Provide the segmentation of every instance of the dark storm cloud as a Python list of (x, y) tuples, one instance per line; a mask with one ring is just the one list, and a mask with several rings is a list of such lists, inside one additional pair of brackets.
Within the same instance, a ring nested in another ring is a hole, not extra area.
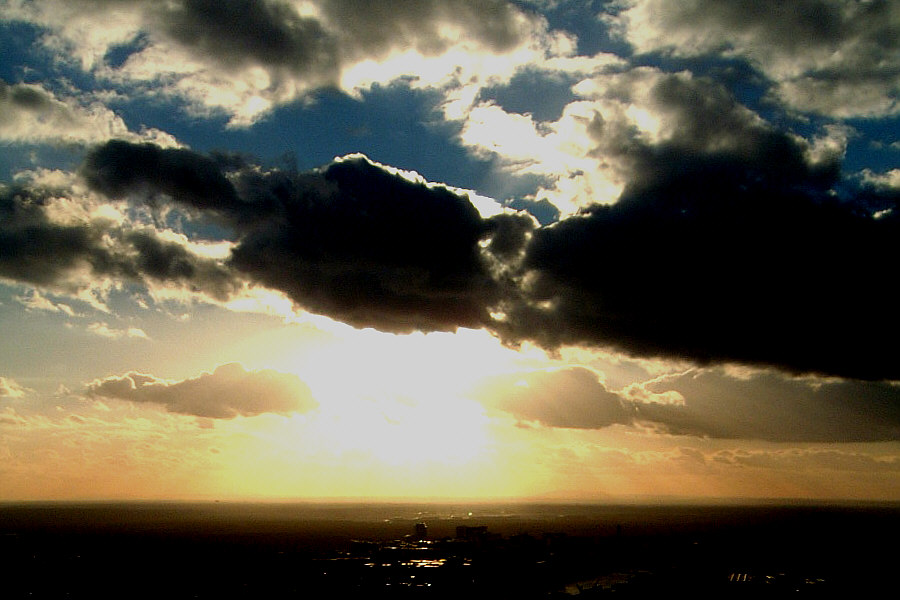
[(595, 207), (584, 215), (535, 232), (527, 257), (533, 301), (551, 302), (550, 307), (523, 312), (517, 325), (524, 336), (534, 335), (546, 344), (569, 343), (611, 344), (634, 355), (679, 357), (702, 362), (730, 361), (776, 365), (787, 369), (875, 379), (900, 377), (900, 368), (885, 349), (900, 332), (891, 317), (898, 298), (891, 277), (899, 232), (896, 218), (880, 218), (834, 200), (758, 179), (738, 162), (704, 161), (683, 166), (685, 170), (612, 206)]
[(617, 204), (591, 207), (582, 214), (534, 232), (524, 260), (530, 305), (519, 304), (509, 315), (510, 337), (534, 338), (544, 344), (608, 344), (633, 355), (678, 358), (700, 362), (734, 362), (774, 365), (788, 370), (873, 379), (900, 378), (900, 368), (884, 349), (900, 332), (890, 316), (897, 299), (891, 277), (900, 232), (895, 214), (878, 215), (872, 205), (893, 206), (897, 203), (886, 194), (876, 199), (869, 192), (837, 198), (830, 191), (838, 182), (839, 164), (836, 153), (811, 161), (808, 144), (768, 126), (707, 81), (668, 76), (654, 81), (649, 97), (671, 125), (671, 135), (655, 144), (619, 123), (596, 117), (591, 130), (598, 143), (596, 153), (628, 167), (629, 181)]
[(150, 403), (162, 405), (171, 412), (210, 418), (228, 419), (240, 416), (253, 416), (265, 413), (278, 413), (283, 414), (309, 412), (318, 406), (306, 384), (296, 376), (271, 370), (247, 371), (238, 364), (233, 363), (220, 366), (211, 373), (205, 373), (195, 378), (174, 382), (165, 381), (146, 374), (131, 373), (121, 376), (115, 376), (93, 382), (88, 387), (88, 396), (109, 398), (139, 403)]
[(485, 235), (486, 224), (467, 199), (441, 187), (430, 188), (390, 173), (360, 157), (331, 164), (320, 172), (291, 176), (283, 173), (249, 174), (237, 183), (247, 194), (277, 201), (280, 211), (247, 233), (234, 250), (231, 262), (240, 271), (265, 284), (284, 291), (299, 304), (315, 312), (321, 312), (357, 326), (371, 326), (394, 331), (408, 331), (415, 328), (453, 329), (459, 326), (479, 326), (487, 321), (486, 306), (499, 299), (500, 291), (479, 251), (479, 242)]
[(64, 191), (22, 186), (0, 189), (0, 277), (37, 286), (75, 291), (90, 284), (92, 279), (108, 277), (141, 283), (158, 282), (176, 282), (221, 300), (227, 299), (239, 284), (229, 270), (215, 261), (192, 253), (174, 242), (161, 239), (153, 229), (123, 229), (107, 221), (55, 222), (47, 210)]
[(182, 0), (159, 7), (162, 28), (173, 40), (197, 54), (227, 65), (264, 65), (276, 69), (284, 69), (325, 84), (334, 83), (338, 65), (338, 41), (324, 29), (320, 21), (297, 14), (296, 9), (287, 2), (259, 0), (234, 0), (227, 2), (216, 0)]
[[(235, 162), (226, 177), (217, 162), (185, 150), (169, 151), (117, 142), (98, 147), (81, 170), (95, 188), (118, 196), (135, 191), (163, 195), (192, 208), (210, 211), (233, 227), (237, 240), (228, 265), (250, 280), (284, 292), (300, 307), (358, 326), (397, 332), (488, 326), (509, 341), (533, 340), (547, 347), (573, 343), (612, 347), (633, 355), (685, 359), (699, 363), (734, 362), (865, 379), (900, 379), (900, 369), (883, 348), (900, 333), (890, 316), (898, 298), (889, 279), (900, 233), (894, 213), (873, 213), (871, 195), (842, 199), (829, 194), (838, 172), (833, 156), (812, 163), (808, 145), (749, 117), (740, 107), (705, 90), (706, 82), (661, 80), (653, 91), (685, 131), (657, 145), (595, 123), (598, 148), (623, 152), (634, 176), (616, 205), (592, 207), (579, 215), (537, 230), (532, 220), (512, 214), (483, 219), (467, 199), (445, 188), (406, 179), (360, 157), (349, 157), (311, 172), (268, 171)], [(190, 280), (190, 273), (175, 268), (160, 275)], [(702, 98), (706, 107), (695, 116), (684, 108)], [(881, 210), (893, 201), (882, 194)]]
[(676, 391), (685, 399), (683, 405), (645, 403), (637, 404), (637, 420), (653, 423), (669, 433), (718, 438), (753, 439), (777, 442), (868, 442), (895, 441), (900, 439), (900, 388), (889, 383), (836, 380), (819, 380), (797, 379), (770, 372), (763, 372), (740, 376), (731, 376), (717, 368), (662, 378), (647, 387), (654, 392)]
[(123, 234), (123, 240), (134, 250), (127, 267), (134, 279), (144, 278), (162, 282), (174, 282), (180, 284), (193, 291), (205, 293), (218, 300), (226, 301), (240, 288), (240, 283), (234, 273), (216, 261), (197, 256), (180, 244), (160, 239), (152, 229), (131, 230)]
[(501, 259), (513, 262), (525, 247), (532, 232), (536, 226), (534, 217), (525, 213), (502, 213), (485, 220), (486, 232), (491, 236), (486, 248), (492, 254)]
[(428, 56), (440, 53), (457, 40), (448, 38), (442, 28), (449, 25), (458, 27), (463, 35), (476, 40), (491, 49), (502, 52), (513, 48), (525, 39), (537, 17), (527, 15), (511, 4), (496, 0), (402, 0), (386, 3), (374, 0), (324, 0), (315, 3), (319, 14), (303, 17), (291, 3), (278, 0), (236, 0), (229, 2), (210, 0), (180, 0), (155, 8), (162, 30), (180, 45), (193, 49), (199, 55), (222, 63), (250, 64), (287, 69), (301, 75), (312, 76), (324, 83), (336, 83), (341, 63), (367, 58), (380, 59), (395, 48), (414, 49)]
[(441, 30), (442, 26), (453, 25), (461, 28), (465, 35), (482, 43), (489, 49), (502, 52), (514, 48), (527, 37), (538, 18), (523, 12), (509, 2), (497, 0), (399, 0), (388, 4), (377, 0), (326, 0), (319, 4), (330, 22), (340, 27), (346, 34), (347, 43), (366, 56), (379, 57), (388, 49), (398, 47), (412, 47), (426, 54), (438, 54), (453, 42)]
[(772, 364), (799, 371), (814, 371), (863, 378), (898, 378), (898, 366), (884, 349), (899, 332), (890, 317), (897, 299), (890, 276), (898, 235), (896, 219), (877, 219), (833, 202), (817, 203), (799, 193), (748, 185), (721, 172), (711, 174), (700, 169), (651, 195), (612, 207), (596, 208), (583, 218), (536, 233), (526, 264), (536, 273), (535, 298), (554, 302), (544, 334), (556, 341), (610, 343), (637, 355), (675, 356), (702, 361), (731, 361)]
[(53, 285), (62, 281), (69, 272), (81, 266), (104, 265), (110, 262), (111, 258), (101, 243), (102, 233), (85, 226), (57, 224), (49, 220), (44, 209), (52, 194), (47, 190), (34, 190), (23, 187), (0, 188), (0, 277), (40, 285)]
[(93, 149), (87, 156), (80, 170), (81, 174), (93, 189), (111, 198), (122, 198), (129, 194), (143, 193), (151, 197), (162, 194), (173, 197), (182, 204), (197, 209), (207, 209), (226, 212), (230, 218), (242, 212), (243, 205), (230, 182), (226, 178), (221, 165), (211, 158), (184, 149), (162, 148), (153, 144), (136, 144), (119, 140), (112, 140)]
[(164, 150), (148, 145), (111, 142), (92, 151), (81, 170), (91, 187), (116, 198), (133, 192), (144, 197), (163, 195), (184, 206), (211, 211), (232, 225), (238, 239), (229, 264), (251, 280), (285, 292), (301, 307), (362, 327), (369, 326), (389, 331), (448, 330), (462, 326), (479, 327), (489, 322), (489, 308), (504, 298), (502, 262), (519, 252), (534, 222), (522, 215), (502, 215), (484, 220), (467, 198), (440, 186), (429, 186), (388, 171), (362, 157), (345, 158), (320, 170), (302, 173), (262, 170), (248, 165), (225, 176), (213, 160), (185, 150)]

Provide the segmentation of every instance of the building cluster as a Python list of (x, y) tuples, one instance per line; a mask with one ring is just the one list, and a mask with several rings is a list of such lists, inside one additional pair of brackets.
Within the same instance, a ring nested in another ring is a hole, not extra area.
[(560, 533), (546, 534), (536, 537), (525, 533), (507, 536), (490, 531), (487, 526), (458, 525), (453, 537), (430, 539), (426, 523), (416, 523), (413, 532), (401, 538), (387, 541), (355, 540), (350, 543), (349, 551), (329, 561), (328, 568), (343, 587), (349, 585), (364, 594), (384, 594), (387, 590), (393, 598), (408, 595), (455, 598), (467, 593), (522, 598), (565, 598), (575, 595), (589, 597), (614, 593), (619, 597), (643, 597), (676, 589), (734, 594), (744, 597), (780, 597), (783, 592), (790, 591), (794, 597), (823, 597), (828, 588), (823, 580), (742, 572), (725, 573), (705, 568), (703, 562), (689, 566), (675, 561), (664, 567), (635, 567), (634, 556), (643, 554), (642, 545), (630, 546), (619, 531), (616, 536), (604, 538), (580, 538)]

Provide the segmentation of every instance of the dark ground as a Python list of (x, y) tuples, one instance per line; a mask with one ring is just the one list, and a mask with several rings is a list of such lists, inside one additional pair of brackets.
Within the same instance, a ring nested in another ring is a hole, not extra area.
[[(451, 597), (554, 598), (566, 595), (640, 597), (679, 592), (726, 597), (877, 597), (881, 589), (891, 590), (896, 570), (895, 540), (900, 532), (900, 506), (779, 504), (747, 506), (605, 506), (555, 505), (461, 506), (185, 503), (71, 504), (0, 504), (0, 598), (260, 598)], [(388, 543), (412, 534), (416, 522), (427, 523), (429, 544)], [(489, 534), (454, 540), (460, 526), (486, 526)], [(379, 543), (351, 546), (353, 539)]]

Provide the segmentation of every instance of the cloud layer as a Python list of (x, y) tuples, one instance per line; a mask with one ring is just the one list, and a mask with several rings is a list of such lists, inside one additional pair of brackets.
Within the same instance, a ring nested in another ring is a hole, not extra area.
[(754, 440), (783, 443), (836, 443), (897, 441), (900, 437), (900, 389), (894, 384), (835, 380), (828, 381), (789, 377), (773, 372), (735, 372), (723, 369), (694, 369), (661, 377), (618, 390), (610, 390), (595, 371), (582, 367), (569, 367), (561, 369), (515, 373), (487, 379), (473, 391), (486, 406), (508, 413), (522, 422), (551, 427), (578, 429), (597, 429), (618, 425), (652, 429), (665, 434), (719, 439)]
[(476, 393), (482, 402), (488, 406), (511, 414), (524, 421), (531, 421), (552, 427), (585, 429), (602, 428), (617, 424), (633, 425), (636, 417), (634, 407), (618, 393), (608, 390), (592, 370), (580, 367), (564, 369), (513, 374), (490, 378), (478, 386)]
[[(184, 0), (162, 4), (136, 0), (118, 3), (106, 32), (86, 27), (112, 4), (104, 0), (78, 0), (68, 4), (7, 2), (10, 16), (47, 28), (44, 43), (68, 46), (99, 76), (173, 86), (203, 105), (226, 106), (236, 120), (323, 86), (344, 86), (355, 65), (383, 66), (400, 55), (452, 59), (456, 91), (474, 85), (458, 139), (476, 154), (490, 151), (512, 164), (538, 140), (540, 152), (520, 171), (552, 180), (547, 186), (576, 188), (581, 211), (544, 226), (522, 211), (485, 217), (459, 192), (351, 154), (310, 172), (264, 168), (245, 158), (118, 139), (97, 144), (78, 171), (89, 189), (83, 202), (113, 202), (183, 217), (193, 238), (144, 220), (98, 218), (60, 219), (56, 206), (81, 192), (24, 183), (0, 189), (0, 277), (49, 289), (78, 291), (92, 279), (176, 288), (224, 303), (252, 285), (277, 290), (301, 308), (355, 325), (396, 332), (487, 328), (512, 344), (532, 340), (549, 349), (569, 344), (608, 347), (634, 356), (684, 359), (700, 364), (734, 362), (868, 380), (900, 379), (900, 370), (880, 348), (900, 332), (889, 317), (896, 299), (889, 278), (897, 242), (897, 187), (888, 173), (842, 174), (842, 162), (851, 132), (833, 122), (805, 137), (774, 125), (739, 101), (732, 89), (705, 76), (592, 59), (581, 67), (558, 68), (574, 81), (571, 101), (552, 124), (478, 100), (477, 89), (492, 77), (499, 81), (527, 65), (548, 69), (575, 50), (540, 17), (503, 2), (400, 2), (387, 11), (378, 3)], [(650, 1), (626, 3), (603, 18), (640, 56), (697, 57), (723, 52), (769, 78), (782, 101), (839, 117), (848, 109), (807, 107), (792, 90), (825, 85), (828, 73), (864, 98), (856, 115), (892, 114), (893, 9), (881, 1), (852, 5), (809, 0), (790, 13), (770, 3), (685, 2), (673, 7)], [(0, 99), (14, 116), (0, 123), (11, 132), (20, 118), (51, 126), (84, 118), (84, 111), (34, 84), (2, 85)], [(227, 256), (203, 256), (190, 243), (224, 227)], [(512, 59), (504, 68), (478, 63), (476, 80), (466, 80), (466, 56)], [(380, 80), (389, 81), (413, 72), (387, 69)], [(512, 204), (535, 207), (539, 194)], [(862, 59), (872, 59), (874, 72), (859, 68)], [(864, 95), (875, 80), (888, 87)], [(512, 127), (489, 130), (488, 124), (502, 121)], [(113, 47), (125, 52), (120, 61), (110, 58)]]
[(12, 379), (0, 376), (0, 398), (22, 398), (25, 394), (25, 390)]
[[(80, 170), (91, 188), (108, 196), (171, 204), (232, 229), (235, 243), (226, 262), (202, 257), (148, 229), (118, 231), (114, 247), (102, 234), (113, 229), (51, 223), (36, 192), (7, 190), (2, 197), (4, 259), (0, 273), (13, 279), (47, 286), (82, 264), (96, 273), (135, 280), (166, 281), (225, 300), (249, 281), (286, 293), (299, 307), (362, 327), (401, 331), (488, 327), (511, 342), (534, 340), (549, 348), (572, 343), (611, 347), (638, 356), (681, 358), (697, 362), (738, 362), (865, 379), (895, 379), (900, 373), (881, 348), (899, 333), (889, 319), (895, 296), (888, 276), (897, 242), (896, 192), (869, 188), (844, 199), (833, 197), (834, 163), (809, 161), (806, 145), (759, 125), (734, 128), (747, 142), (732, 148), (725, 139), (707, 143), (701, 134), (652, 145), (631, 140), (633, 168), (639, 174), (615, 205), (599, 205), (553, 225), (540, 227), (526, 214), (510, 213), (484, 218), (466, 198), (442, 186), (428, 185), (353, 155), (313, 172), (266, 171), (240, 160), (208, 157), (190, 151), (116, 141), (97, 147)], [(664, 89), (681, 101), (684, 90), (679, 84)]]
[(308, 412), (318, 406), (309, 389), (297, 376), (269, 370), (247, 371), (238, 364), (233, 363), (220, 366), (210, 373), (205, 373), (195, 378), (172, 382), (159, 379), (150, 375), (132, 372), (122, 376), (114, 376), (91, 383), (87, 388), (88, 396), (162, 405), (171, 412), (217, 419), (228, 419), (240, 416), (253, 416), (265, 413), (281, 413)]
[[(389, 9), (381, 2), (333, 0), (298, 2), (286, 0), (239, 0), (224, 3), (211, 0), (183, 0), (161, 3), (150, 0), (91, 0), (27, 2), (7, 0), (5, 10), (9, 17), (47, 28), (46, 44), (63, 48), (80, 60), (81, 68), (107, 80), (135, 85), (151, 84), (164, 91), (187, 99), (198, 110), (220, 110), (230, 115), (233, 125), (248, 125), (276, 105), (295, 100), (323, 88), (341, 88), (348, 91), (397, 78), (439, 84), (458, 79), (509, 77), (516, 67), (560, 46), (567, 48), (565, 36), (549, 35), (544, 19), (500, 0), (438, 0), (392, 2)], [(109, 55), (127, 48), (124, 61), (110, 61)], [(94, 27), (98, 18), (104, 18), (104, 29)]]
[(782, 136), (763, 136), (752, 158), (727, 151), (686, 156), (671, 148), (657, 148), (643, 156), (645, 177), (638, 177), (615, 205), (590, 208), (582, 215), (536, 231), (525, 258), (531, 299), (546, 305), (525, 307), (512, 320), (515, 330), (554, 343), (609, 343), (638, 356), (679, 356), (701, 361), (733, 361), (775, 365), (797, 371), (814, 371), (863, 378), (895, 378), (899, 373), (881, 349), (897, 332), (885, 319), (895, 298), (888, 276), (898, 232), (895, 214), (882, 215), (866, 206), (862, 196), (845, 202), (831, 197), (820, 174), (807, 168), (797, 147)]
[(138, 133), (131, 132), (121, 117), (99, 102), (81, 103), (72, 98), (61, 98), (39, 84), (9, 84), (0, 78), (0, 142), (31, 144), (93, 144), (113, 138), (128, 139), (135, 141), (143, 139), (166, 145), (175, 145), (171, 137), (156, 129), (145, 129)]
[(837, 0), (802, 0), (787, 5), (776, 0), (724, 2), (700, 0), (673, 3), (662, 0), (630, 0), (623, 11), (609, 20), (638, 52), (661, 52), (679, 56), (708, 56), (722, 54), (745, 59), (773, 81), (775, 96), (793, 108), (836, 117), (872, 117), (896, 114), (900, 109), (896, 92), (900, 83), (900, 10), (891, 0), (848, 2)]
[[(90, 200), (68, 186), (58, 187), (27, 182), (0, 189), (0, 277), (49, 289), (73, 293), (110, 281), (114, 284), (128, 282), (151, 287), (155, 283), (182, 286), (217, 299), (225, 299), (234, 293), (239, 282), (217, 261), (192, 252), (176, 241), (162, 237), (155, 228), (119, 221), (103, 211), (89, 211)], [(78, 210), (72, 210), (72, 204), (80, 204)]]
[(185, 150), (163, 149), (150, 145), (111, 142), (91, 152), (81, 171), (92, 188), (113, 197), (169, 198), (188, 210), (207, 212), (234, 229), (238, 240), (227, 264), (243, 277), (284, 292), (303, 308), (359, 326), (392, 331), (441, 330), (481, 326), (489, 321), (488, 308), (503, 299), (502, 281), (498, 279), (499, 259), (519, 250), (532, 220), (525, 216), (507, 215), (483, 219), (468, 199), (442, 186), (432, 186), (390, 171), (359, 156), (346, 157), (314, 172), (261, 171), (251, 164), (230, 164), (228, 176), (213, 160)]

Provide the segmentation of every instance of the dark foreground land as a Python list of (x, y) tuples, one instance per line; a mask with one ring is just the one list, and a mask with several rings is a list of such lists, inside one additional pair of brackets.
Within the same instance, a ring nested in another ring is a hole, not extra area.
[(775, 504), (747, 506), (684, 505), (660, 506), (509, 505), (505, 506), (179, 503), (77, 504), (0, 504), (0, 564), (3, 570), (1, 598), (161, 598), (480, 598), (651, 597), (678, 592), (732, 598), (872, 598), (895, 593), (896, 552), (892, 549), (900, 531), (900, 506)]

